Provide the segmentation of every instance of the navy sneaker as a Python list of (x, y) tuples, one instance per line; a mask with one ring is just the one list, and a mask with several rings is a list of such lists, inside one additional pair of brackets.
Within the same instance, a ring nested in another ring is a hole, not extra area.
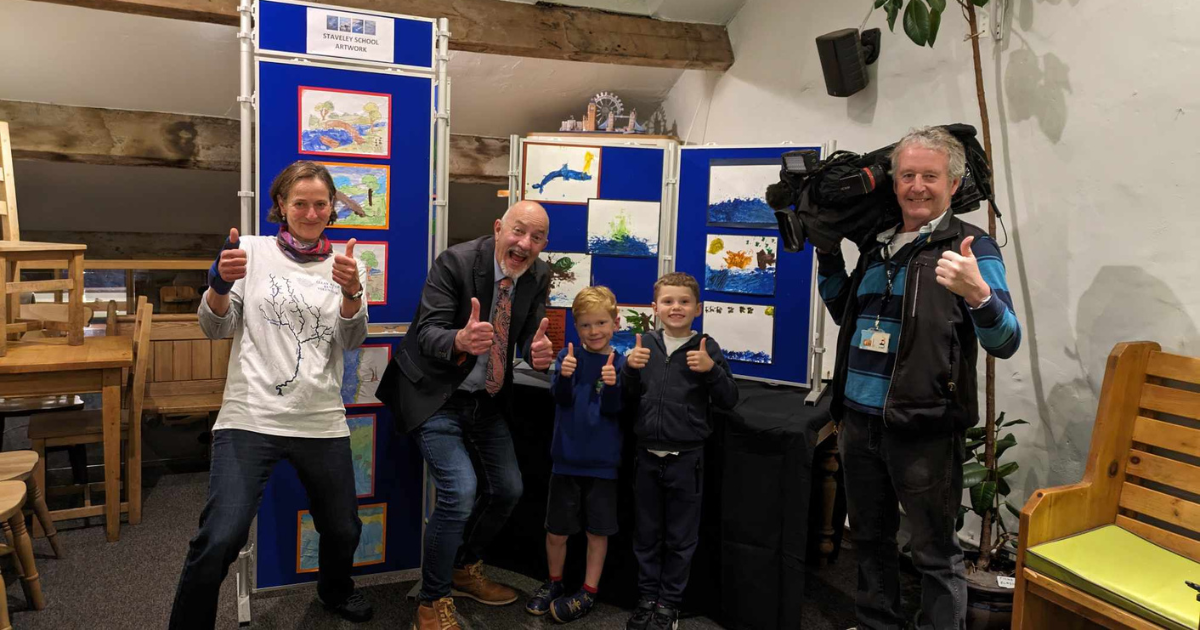
[(668, 605), (659, 603), (656, 608), (648, 626), (648, 630), (677, 630), (678, 626), (678, 610)]
[(593, 594), (581, 588), (578, 592), (569, 597), (560, 597), (552, 602), (550, 612), (556, 622), (565, 623), (576, 620), (586, 615), (593, 607), (595, 599)]
[(656, 602), (642, 597), (626, 625), (626, 630), (646, 630), (655, 611), (656, 607)]
[(544, 615), (550, 611), (551, 603), (556, 599), (560, 598), (564, 593), (564, 588), (561, 581), (547, 581), (540, 587), (535, 592), (526, 605), (526, 611), (531, 614), (538, 616)]
[(358, 623), (367, 621), (371, 619), (373, 615), (373, 608), (358, 591), (354, 591), (348, 598), (339, 604), (335, 605), (322, 601), (326, 608), (343, 618), (354, 623)]

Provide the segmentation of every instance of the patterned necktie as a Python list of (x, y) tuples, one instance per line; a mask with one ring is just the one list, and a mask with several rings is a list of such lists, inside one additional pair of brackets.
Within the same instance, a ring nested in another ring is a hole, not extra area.
[(513, 282), (510, 278), (505, 277), (500, 282), (500, 289), (492, 322), (494, 333), (493, 345), (490, 349), (485, 381), (485, 389), (489, 395), (495, 396), (503, 386), (507, 361), (507, 344), (511, 318), (511, 297), (510, 292)]

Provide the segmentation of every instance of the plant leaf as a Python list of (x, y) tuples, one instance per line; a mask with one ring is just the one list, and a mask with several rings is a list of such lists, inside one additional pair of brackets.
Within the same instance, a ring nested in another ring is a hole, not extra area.
[(972, 2), (975, 6), (980, 7), (981, 7), (985, 6), (988, 2), (988, 0), (972, 0)]
[(1008, 427), (1019, 425), (1027, 425), (1031, 423), (1023, 419), (1019, 419), (1004, 424), (1003, 426)]
[(1014, 506), (1009, 502), (1005, 501), (1004, 505), (1008, 510), (1011, 514), (1019, 519), (1020, 515), (1020, 510)]
[(1011, 489), (1007, 482), (1002, 478), (997, 480), (997, 493), (1001, 496), (1007, 496), (1011, 491)]
[(960, 530), (964, 527), (965, 523), (965, 516), (970, 510), (965, 506), (960, 505), (959, 507), (958, 514), (956, 520), (956, 531)]
[[(929, 23), (929, 29), (927, 45), (932, 48), (935, 42), (940, 24), (941, 10), (931, 10), (928, 17)], [(943, 4), (944, 6), (944, 0), (941, 0)]]
[(910, 0), (905, 10), (903, 19), (904, 31), (913, 43), (919, 46), (924, 46), (928, 40), (929, 30), (929, 14), (923, 0)]
[(996, 456), (997, 460), (1007, 449), (1017, 444), (1016, 437), (1009, 433), (996, 442)]
[(985, 480), (989, 472), (987, 468), (981, 464), (974, 462), (968, 462), (963, 467), (963, 488), (972, 488), (978, 485)]
[(992, 481), (986, 481), (970, 489), (970, 493), (973, 511), (982, 515), (986, 510), (991, 509), (996, 495), (996, 482)]
[(885, 7), (889, 29), (890, 31), (894, 32), (894, 27), (896, 19), (903, 2), (903, 0), (890, 0)]
[(965, 443), (964, 447), (967, 452), (972, 452), (981, 445), (985, 443), (982, 439), (978, 439)]
[(980, 427), (974, 427), (966, 430), (965, 437), (970, 440), (982, 439), (984, 437), (985, 429)]
[(946, 0), (928, 0), (928, 3), (931, 9), (939, 13), (944, 12), (946, 7)]
[(1006, 477), (1018, 470), (1019, 466), (1018, 462), (1009, 462), (997, 468), (997, 477), (1002, 478)]
[(874, 3), (874, 9), (878, 9), (882, 7), (887, 3), (891, 1), (889, 0), (875, 0)]

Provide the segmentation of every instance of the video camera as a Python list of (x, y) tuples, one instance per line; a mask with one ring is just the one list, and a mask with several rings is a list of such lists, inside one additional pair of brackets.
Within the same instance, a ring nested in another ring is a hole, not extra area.
[[(785, 251), (800, 252), (806, 240), (822, 251), (832, 251), (844, 237), (861, 246), (881, 230), (900, 221), (900, 209), (892, 189), (890, 156), (895, 143), (865, 154), (837, 151), (822, 161), (814, 150), (798, 150), (783, 154), (780, 181), (768, 187), (765, 200), (774, 209)], [(965, 148), (967, 169), (959, 188), (951, 199), (951, 210), (960, 215), (977, 209), (982, 200), (993, 200), (990, 171), (984, 151), (975, 138), (975, 127), (963, 124), (951, 124), (943, 127), (962, 143)]]

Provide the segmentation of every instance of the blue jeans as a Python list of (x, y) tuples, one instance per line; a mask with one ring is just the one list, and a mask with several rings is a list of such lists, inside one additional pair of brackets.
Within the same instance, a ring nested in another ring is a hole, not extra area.
[(910, 543), (913, 564), (922, 575), (921, 606), (917, 626), (920, 630), (964, 630), (967, 600), (964, 557), (954, 529), (962, 494), (963, 434), (910, 435), (887, 429), (881, 418), (847, 410), (839, 434), (851, 535), (858, 564), (856, 614), (860, 628), (874, 630), (898, 630), (906, 625), (901, 617), (897, 536), (900, 518), (898, 505), (903, 505), (912, 535)]
[(425, 460), (437, 491), (437, 500), (426, 529), (423, 544), (422, 586), (418, 597), (423, 601), (433, 601), (450, 595), (453, 569), (479, 561), (483, 551), (501, 530), (523, 492), (523, 485), (509, 428), (493, 401), (482, 392), (473, 395), (457, 391), (444, 406), (411, 433)]
[(352, 464), (349, 438), (301, 438), (273, 436), (242, 430), (227, 429), (214, 432), (208, 498), (200, 519), (199, 530), (191, 542), (176, 594), (169, 624), (170, 629), (214, 628), (220, 586), (230, 566), (246, 543), (268, 477), (277, 462), (285, 458), (294, 466), (307, 492), (314, 524), (320, 536), (318, 595), (326, 604), (339, 604), (351, 595), (354, 587), (350, 574), (361, 531)]

